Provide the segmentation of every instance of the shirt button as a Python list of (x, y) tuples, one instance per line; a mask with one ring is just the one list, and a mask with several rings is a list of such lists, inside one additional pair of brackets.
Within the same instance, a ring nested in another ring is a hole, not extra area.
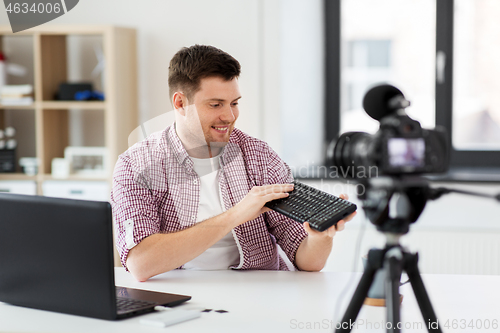
[(198, 183), (198, 181), (196, 179), (193, 181), (194, 185), (197, 185)]

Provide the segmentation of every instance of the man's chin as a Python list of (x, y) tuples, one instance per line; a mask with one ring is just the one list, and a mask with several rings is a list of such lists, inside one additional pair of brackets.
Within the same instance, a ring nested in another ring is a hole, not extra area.
[(229, 141), (211, 141), (213, 142), (208, 142), (208, 145), (212, 148), (222, 148), (226, 146), (228, 142)]

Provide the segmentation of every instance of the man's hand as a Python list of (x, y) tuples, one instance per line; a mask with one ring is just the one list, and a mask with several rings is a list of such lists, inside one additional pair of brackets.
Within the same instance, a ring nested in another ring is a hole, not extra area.
[(273, 184), (275, 185), (259, 186), (253, 187), (247, 195), (236, 205), (231, 210), (237, 211), (238, 220), (236, 226), (256, 218), (262, 213), (272, 210), (264, 206), (267, 202), (289, 196), (289, 192), (293, 190), (294, 186), (293, 184)]
[[(319, 239), (324, 238), (333, 238), (337, 232), (341, 231), (345, 229), (345, 223), (350, 221), (355, 216), (357, 212), (354, 212), (345, 218), (337, 222), (337, 224), (332, 226), (328, 229), (322, 232), (315, 230), (311, 228), (308, 222), (305, 222), (303, 225), (305, 229), (309, 236), (309, 237), (316, 238), (318, 237)], [(348, 200), (347, 194), (340, 194), (340, 199)]]
[[(320, 271), (324, 266), (332, 248), (332, 241), (335, 234), (340, 231), (344, 230), (346, 222), (350, 221), (356, 215), (356, 211), (350, 215), (337, 223), (337, 224), (322, 232), (312, 229), (307, 221), (303, 224), (308, 236), (300, 245), (296, 255), (296, 264), (301, 270), (314, 271)], [(339, 197), (348, 201), (348, 196), (342, 193)]]

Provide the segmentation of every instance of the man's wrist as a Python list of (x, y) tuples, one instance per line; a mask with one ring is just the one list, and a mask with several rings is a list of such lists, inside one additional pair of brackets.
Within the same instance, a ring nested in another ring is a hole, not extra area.
[(230, 225), (231, 225), (231, 229), (247, 221), (242, 221), (241, 217), (242, 215), (239, 211), (238, 207), (237, 206), (233, 206), (233, 207), (223, 213), (224, 215), (225, 213), (225, 219), (228, 220)]
[(312, 246), (321, 246), (330, 245), (333, 243), (333, 239), (334, 235), (330, 236), (321, 234), (319, 235), (315, 235), (309, 234), (307, 238), (308, 239), (308, 243)]

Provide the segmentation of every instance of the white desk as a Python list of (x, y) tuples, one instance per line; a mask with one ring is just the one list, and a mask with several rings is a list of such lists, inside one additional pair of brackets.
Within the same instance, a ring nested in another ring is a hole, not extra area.
[[(23, 308), (0, 303), (0, 332), (134, 332), (251, 332), (255, 333), (278, 332), (329, 332), (337, 299), (349, 279), (356, 279), (344, 300), (340, 313), (342, 315), (361, 274), (257, 271), (217, 271), (207, 272), (185, 271), (172, 271), (158, 276), (144, 283), (137, 282), (121, 268), (116, 268), (116, 284), (123, 286), (191, 295), (192, 300), (184, 304), (183, 308), (224, 309), (229, 313), (204, 312), (200, 318), (163, 329), (141, 325), (138, 317), (114, 322)], [(500, 276), (425, 275), (423, 278), (441, 325), (448, 319), (451, 326), (453, 319), (471, 321), (485, 325), (487, 321), (497, 320), (500, 326)], [(360, 327), (359, 332), (385, 332), (385, 329), (374, 329), (385, 321), (385, 308), (363, 307), (358, 320)], [(404, 297), (402, 308), (402, 323), (406, 325), (423, 322), (411, 288), (409, 284), (400, 287)], [(443, 332), (500, 332), (500, 328), (464, 329), (443, 328)], [(367, 324), (361, 325), (360, 319), (372, 323), (373, 329), (368, 329)], [(423, 332), (426, 330), (412, 329), (402, 332)]]

